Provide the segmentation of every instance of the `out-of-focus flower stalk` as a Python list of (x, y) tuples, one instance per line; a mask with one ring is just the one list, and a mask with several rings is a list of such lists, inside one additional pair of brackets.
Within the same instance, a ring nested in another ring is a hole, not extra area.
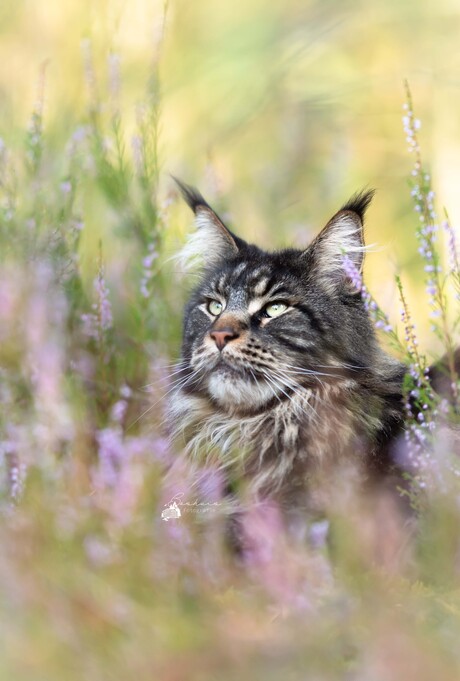
[(82, 314), (80, 319), (83, 323), (83, 332), (89, 337), (94, 339), (101, 350), (103, 350), (105, 361), (109, 360), (106, 345), (107, 335), (113, 326), (113, 317), (109, 291), (105, 278), (105, 275), (101, 252), (100, 251), (99, 260), (98, 273), (93, 283), (94, 299), (92, 306), (93, 312)]
[[(436, 245), (438, 229), (437, 216), (434, 204), (435, 194), (432, 188), (430, 175), (424, 169), (418, 135), (421, 125), (420, 120), (415, 117), (411, 92), (407, 81), (405, 82), (406, 100), (404, 106), (403, 125), (409, 152), (414, 153), (415, 159), (414, 167), (412, 171), (412, 189), (411, 194), (414, 200), (414, 208), (419, 216), (419, 224), (416, 229), (416, 233), (419, 243), (419, 251), (425, 263), (424, 268), (426, 275), (426, 290), (428, 294), (433, 321), (432, 328), (444, 343), (446, 349), (451, 382), (451, 391), (454, 402), (458, 405), (459, 396), (458, 377), (455, 367), (455, 346), (449, 329), (447, 303), (445, 292), (446, 278), (442, 276), (439, 253)], [(439, 317), (439, 323), (435, 320)]]
[(352, 260), (346, 253), (342, 258), (343, 266), (345, 273), (355, 288), (361, 295), (365, 308), (369, 315), (375, 327), (388, 335), (393, 345), (403, 352), (405, 352), (405, 348), (400, 341), (396, 331), (392, 326), (386, 314), (379, 306), (368, 290), (363, 281), (361, 274)]

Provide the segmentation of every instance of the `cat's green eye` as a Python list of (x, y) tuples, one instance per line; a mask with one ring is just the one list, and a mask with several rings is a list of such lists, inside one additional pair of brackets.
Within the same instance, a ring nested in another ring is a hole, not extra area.
[(207, 305), (208, 310), (213, 316), (217, 316), (221, 313), (223, 309), (223, 304), (216, 300), (210, 300)]
[(267, 305), (264, 309), (266, 316), (273, 318), (278, 316), (284, 312), (288, 307), (287, 303), (281, 302), (274, 302)]

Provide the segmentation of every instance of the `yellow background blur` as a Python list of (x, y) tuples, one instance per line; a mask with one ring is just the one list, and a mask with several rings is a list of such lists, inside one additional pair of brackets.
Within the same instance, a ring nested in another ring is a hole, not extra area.
[[(368, 219), (367, 240), (382, 248), (367, 258), (367, 280), (372, 291), (394, 320), (399, 310), (392, 274), (401, 271), (417, 322), (426, 330), (430, 326), (423, 298), (423, 268), (418, 259), (414, 230), (417, 223), (407, 182), (412, 166), (401, 124), (405, 77), (410, 81), (417, 116), (423, 120), (420, 138), (425, 161), (432, 169), (440, 213), (445, 204), (455, 225), (460, 222), (460, 113), (460, 4), (454, 0), (374, 0), (369, 2), (296, 0), (171, 0), (168, 5), (164, 43), (160, 46), (164, 3), (154, 0), (2, 0), (0, 7), (0, 137), (21, 140), (34, 103), (40, 66), (46, 62), (45, 130), (49, 143), (61, 150), (84, 114), (87, 101), (81, 46), (83, 39), (91, 39), (99, 87), (109, 93), (108, 59), (111, 52), (120, 55), (122, 83), (120, 105), (126, 125), (127, 147), (135, 125), (136, 107), (144, 98), (148, 81), (158, 61), (161, 75), (161, 126), (162, 190), (165, 196), (171, 187), (170, 172), (200, 187), (209, 200), (226, 209), (240, 235), (269, 247), (292, 243), (305, 243), (355, 190), (370, 186), (379, 189)], [(185, 210), (176, 220), (185, 225)]]

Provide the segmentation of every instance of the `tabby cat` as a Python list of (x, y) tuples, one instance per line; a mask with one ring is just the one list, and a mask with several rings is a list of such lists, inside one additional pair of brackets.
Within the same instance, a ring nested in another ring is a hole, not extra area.
[(307, 248), (267, 252), (233, 234), (197, 190), (178, 181), (182, 195), (195, 214), (197, 228), (181, 254), (186, 261), (200, 259), (203, 267), (201, 279), (185, 308), (180, 386), (173, 394), (170, 407), (171, 434), (191, 455), (203, 454), (217, 461), (230, 480), (236, 477), (245, 480), (249, 494), (256, 499), (272, 498), (293, 518), (306, 512), (322, 512), (345, 479), (368, 489), (400, 481), (392, 450), (403, 425), (402, 383), (406, 367), (388, 355), (378, 346), (373, 327), (361, 296), (343, 267), (344, 253), (361, 272), (364, 257), (363, 220), (373, 192), (358, 193), (336, 213)]

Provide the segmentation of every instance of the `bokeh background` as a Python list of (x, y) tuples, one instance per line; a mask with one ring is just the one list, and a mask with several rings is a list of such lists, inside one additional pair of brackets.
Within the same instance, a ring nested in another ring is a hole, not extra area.
[[(423, 352), (431, 359), (442, 352), (442, 342), (431, 330), (424, 269), (415, 233), (419, 223), (409, 185), (413, 163), (402, 127), (405, 79), (410, 82), (425, 167), (431, 172), (440, 219), (446, 206), (455, 230), (460, 222), (460, 5), (454, 0), (233, 0), (45, 0), (1, 0), (0, 11), (0, 547), (0, 681), (151, 679), (162, 681), (330, 680), (375, 681), (457, 681), (460, 674), (460, 565), (458, 479), (453, 475), (432, 491), (433, 503), (422, 509), (416, 538), (406, 546), (390, 510), (349, 506), (336, 513), (332, 559), (323, 526), (316, 526), (316, 550), (297, 553), (285, 543), (274, 509), (255, 509), (247, 524), (260, 550), (246, 571), (235, 567), (226, 552), (218, 519), (197, 526), (192, 517), (163, 523), (160, 513), (174, 494), (195, 479), (163, 437), (165, 392), (172, 387), (167, 375), (179, 355), (182, 304), (193, 279), (182, 276), (171, 260), (192, 227), (191, 214), (178, 198), (170, 173), (196, 185), (242, 237), (270, 248), (308, 242), (354, 191), (373, 186), (378, 191), (368, 214), (366, 280), (373, 295), (400, 330), (400, 304), (394, 274), (400, 274)], [(214, 470), (201, 472), (200, 494), (211, 500), (222, 499), (222, 481)], [(436, 461), (448, 461), (449, 437), (436, 437)], [(449, 288), (451, 316), (458, 319), (458, 300)], [(440, 229), (439, 249), (447, 266), (448, 250)]]
[[(47, 141), (55, 150), (64, 149), (72, 130), (80, 124), (88, 106), (88, 86), (85, 75), (82, 41), (91, 40), (96, 80), (109, 108), (113, 60), (119, 58), (120, 86), (119, 99), (128, 154), (139, 105), (146, 100), (155, 70), (159, 68), (161, 107), (159, 151), (161, 166), (160, 183), (163, 197), (171, 190), (170, 172), (196, 185), (230, 215), (237, 231), (267, 246), (306, 242), (355, 190), (371, 186), (379, 190), (369, 215), (367, 239), (382, 250), (368, 258), (367, 278), (391, 316), (396, 304), (392, 273), (400, 269), (410, 288), (409, 296), (417, 307), (420, 270), (416, 254), (411, 196), (405, 189), (411, 167), (401, 123), (405, 78), (411, 84), (417, 115), (422, 121), (421, 142), (425, 159), (433, 174), (440, 207), (446, 206), (455, 225), (460, 219), (458, 195), (460, 122), (457, 113), (460, 105), (458, 36), (460, 24), (460, 11), (455, 0), (391, 2), (280, 1), (251, 0), (233, 3), (177, 0), (167, 3), (165, 32), (163, 28), (164, 3), (151, 0), (57, 1), (4, 0), (0, 12), (0, 102), (2, 113), (0, 134), (21, 138), (34, 104), (39, 71), (46, 63), (45, 124)], [(183, 232), (187, 217), (182, 211), (176, 219), (177, 233), (164, 236), (172, 252)], [(93, 210), (91, 234), (101, 233), (107, 220), (103, 206)], [(417, 316), (425, 334), (430, 324), (415, 310)]]

